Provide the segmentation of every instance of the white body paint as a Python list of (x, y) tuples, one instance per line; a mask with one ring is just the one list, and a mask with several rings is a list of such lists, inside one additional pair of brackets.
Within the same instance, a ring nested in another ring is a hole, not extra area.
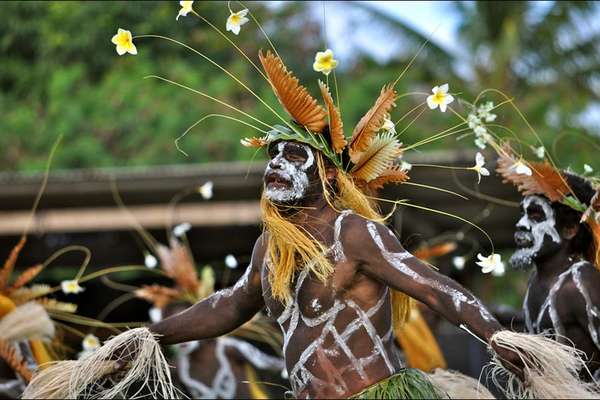
[(531, 203), (535, 203), (541, 207), (545, 213), (546, 219), (541, 222), (532, 221), (528, 216), (527, 211), (516, 224), (516, 228), (523, 228), (531, 233), (532, 237), (532, 245), (528, 248), (518, 248), (511, 257), (511, 264), (516, 265), (528, 265), (532, 264), (534, 259), (543, 245), (545, 236), (549, 236), (555, 243), (560, 244), (561, 240), (560, 236), (556, 228), (556, 224), (554, 211), (548, 201), (542, 197), (530, 195), (524, 198), (522, 202), (523, 208), (525, 211)]
[[(476, 308), (479, 312), (482, 318), (487, 321), (493, 320), (493, 318), (479, 300), (472, 295), (458, 290), (440, 282), (426, 278), (406, 265), (404, 260), (415, 257), (408, 252), (395, 253), (387, 250), (379, 233), (376, 226), (373, 222), (367, 222), (367, 228), (372, 238), (380, 250), (385, 260), (397, 270), (401, 273), (405, 275), (410, 279), (422, 284), (432, 287), (439, 291), (447, 294), (452, 298), (453, 304), (457, 312), (460, 312), (463, 304), (467, 304)], [(389, 234), (395, 237), (392, 231), (388, 230)]]
[(309, 180), (306, 172), (314, 163), (314, 155), (310, 147), (304, 144), (298, 144), (306, 150), (308, 157), (304, 164), (299, 166), (289, 161), (283, 156), (283, 150), (286, 142), (280, 142), (277, 144), (278, 154), (270, 161), (277, 163), (280, 168), (276, 169), (271, 168), (271, 163), (268, 164), (265, 172), (265, 176), (271, 173), (275, 173), (285, 180), (289, 182), (291, 187), (287, 188), (271, 188), (267, 186), (265, 190), (265, 196), (270, 200), (277, 202), (288, 202), (301, 199), (305, 195), (309, 185)]
[(596, 347), (600, 350), (600, 340), (598, 332), (600, 325), (600, 310), (597, 305), (593, 304), (590, 296), (581, 276), (581, 269), (587, 262), (581, 261), (574, 264), (565, 272), (561, 273), (549, 291), (548, 296), (542, 305), (535, 320), (532, 320), (529, 310), (528, 303), (530, 286), (528, 289), (523, 304), (525, 319), (527, 328), (530, 333), (542, 333), (543, 331), (540, 327), (544, 316), (547, 312), (550, 317), (555, 334), (565, 335), (565, 330), (556, 309), (557, 302), (560, 301), (557, 296), (559, 290), (570, 276), (585, 302), (588, 321), (588, 331)]
[(236, 282), (234, 286), (220, 290), (215, 293), (209, 297), (210, 305), (211, 303), (212, 308), (215, 308), (218, 302), (224, 298), (228, 298), (235, 292), (240, 289), (247, 290), (247, 286), (249, 277), (251, 270), (251, 265), (248, 265), (244, 273), (240, 279)]
[(265, 354), (260, 350), (249, 343), (232, 337), (223, 336), (216, 339), (215, 356), (218, 362), (218, 369), (210, 385), (193, 378), (190, 374), (190, 354), (201, 346), (202, 342), (196, 341), (184, 343), (177, 346), (179, 350), (177, 356), (176, 362), (177, 366), (177, 373), (179, 378), (193, 398), (212, 399), (221, 398), (223, 399), (234, 398), (237, 391), (237, 382), (226, 354), (227, 348), (235, 348), (243, 355), (245, 359), (258, 369), (265, 370), (280, 371), (284, 369), (284, 363), (282, 359)]
[[(309, 268), (304, 268), (298, 276), (294, 290), (294, 298), (286, 307), (277, 321), (280, 325), (284, 335), (283, 353), (287, 355), (287, 348), (298, 327), (302, 324), (311, 328), (322, 326), (319, 336), (304, 349), (296, 363), (289, 372), (289, 377), (292, 388), (297, 397), (308, 385), (315, 387), (333, 387), (336, 392), (340, 394), (346, 393), (348, 389), (345, 383), (340, 380), (333, 382), (326, 381), (313, 374), (310, 367), (316, 362), (317, 352), (321, 350), (323, 355), (329, 358), (334, 358), (344, 355), (350, 362), (349, 369), (355, 371), (363, 379), (369, 379), (368, 375), (365, 370), (367, 366), (382, 359), (391, 374), (395, 373), (395, 369), (383, 344), (392, 339), (394, 333), (391, 329), (380, 337), (370, 319), (382, 308), (389, 296), (387, 286), (374, 306), (365, 311), (351, 299), (335, 299), (334, 304), (313, 318), (304, 315), (298, 302), (298, 295), (308, 275)], [(364, 334), (365, 331), (373, 344), (373, 351), (367, 356), (359, 357), (351, 350), (348, 344), (355, 334)], [(334, 233), (334, 242), (329, 251), (333, 252), (335, 262), (346, 260), (340, 238), (343, 219), (352, 212), (345, 211), (336, 219)], [(342, 328), (336, 326), (337, 319), (341, 311), (352, 309), (357, 316)], [(316, 298), (310, 304), (314, 312), (323, 307)], [(328, 347), (324, 347), (327, 338), (333, 339), (333, 344)], [(287, 323), (287, 329), (283, 325)]]

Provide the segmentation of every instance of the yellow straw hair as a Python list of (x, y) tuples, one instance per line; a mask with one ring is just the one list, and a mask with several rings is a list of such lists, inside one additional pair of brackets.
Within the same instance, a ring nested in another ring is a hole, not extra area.
[[(263, 193), (261, 200), (261, 206), (263, 222), (263, 228), (268, 234), (269, 273), (268, 277), (271, 288), (273, 298), (286, 304), (292, 299), (290, 286), (295, 272), (305, 266), (318, 280), (325, 283), (334, 269), (325, 252), (326, 247), (303, 228), (294, 223), (294, 217), (285, 217), (281, 214), (280, 209), (266, 198)], [(335, 189), (328, 182), (324, 160), (321, 152), (316, 152), (318, 172), (322, 183), (325, 198), (329, 205), (337, 211), (349, 209), (358, 215), (371, 221), (384, 222), (385, 218), (377, 211), (377, 207), (356, 185), (350, 176), (337, 168)], [(394, 327), (399, 328), (407, 319), (410, 313), (410, 297), (401, 292), (392, 290), (392, 314)]]
[(305, 265), (316, 278), (324, 283), (333, 271), (333, 267), (325, 255), (325, 246), (319, 242), (308, 232), (294, 223), (292, 218), (282, 216), (278, 207), (268, 200), (263, 194), (261, 201), (261, 207), (263, 223), (263, 227), (268, 233), (269, 272), (268, 276), (273, 298), (286, 305), (291, 299), (290, 285), (296, 270)]

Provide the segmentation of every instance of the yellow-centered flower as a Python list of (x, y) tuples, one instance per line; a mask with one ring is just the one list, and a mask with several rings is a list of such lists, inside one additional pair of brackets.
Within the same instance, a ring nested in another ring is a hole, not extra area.
[(333, 51), (330, 49), (325, 50), (327, 51), (321, 52), (317, 52), (313, 65), (313, 69), (317, 72), (321, 72), (327, 76), (332, 70), (336, 68), (338, 61), (334, 59)]
[(100, 347), (100, 343), (99, 338), (92, 334), (87, 334), (84, 338), (82, 342), (82, 346), (85, 352), (86, 351), (92, 351), (97, 349)]
[(250, 21), (246, 16), (248, 13), (248, 9), (244, 9), (236, 13), (231, 12), (231, 13), (227, 20), (226, 25), (226, 31), (230, 31), (236, 35), (240, 33), (241, 26)]
[(132, 39), (132, 35), (130, 31), (118, 28), (118, 32), (112, 38), (112, 43), (116, 45), (116, 50), (119, 56), (127, 53), (131, 54), (136, 56), (137, 52), (136, 46), (133, 43)]
[(427, 104), (429, 108), (433, 110), (439, 106), (440, 111), (445, 112), (448, 104), (454, 101), (453, 95), (448, 94), (449, 86), (448, 84), (442, 84), (444, 85), (432, 87), (432, 95), (427, 96)]
[(475, 166), (471, 167), (471, 169), (475, 171), (478, 175), (478, 182), (479, 184), (481, 180), (481, 176), (489, 176), (490, 172), (484, 167), (485, 163), (485, 159), (481, 153), (477, 152), (476, 155), (475, 162)]
[(62, 291), (66, 294), (77, 294), (85, 290), (84, 288), (80, 286), (77, 280), (65, 280), (61, 282), (61, 287)]
[(177, 21), (180, 16), (186, 16), (189, 12), (193, 11), (192, 7), (194, 1), (183, 0), (179, 2), (181, 7), (178, 14), (176, 18)]

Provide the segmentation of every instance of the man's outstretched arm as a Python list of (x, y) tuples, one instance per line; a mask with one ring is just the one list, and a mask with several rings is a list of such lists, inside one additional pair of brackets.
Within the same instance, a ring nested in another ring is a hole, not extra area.
[(387, 228), (380, 224), (363, 220), (356, 217), (342, 235), (346, 237), (345, 243), (361, 243), (360, 246), (344, 246), (344, 250), (348, 258), (358, 261), (360, 271), (424, 303), (455, 325), (464, 325), (476, 335), (487, 342), (494, 333), (502, 328), (498, 322), (476, 297), (455, 281), (439, 273), (403, 249), (395, 235)]
[(260, 271), (265, 250), (263, 235), (255, 242), (251, 262), (244, 274), (233, 287), (221, 290), (181, 312), (149, 326), (150, 331), (160, 335), (159, 340), (161, 344), (172, 344), (215, 337), (225, 334), (235, 329), (252, 318), (264, 305), (262, 294), (261, 277)]

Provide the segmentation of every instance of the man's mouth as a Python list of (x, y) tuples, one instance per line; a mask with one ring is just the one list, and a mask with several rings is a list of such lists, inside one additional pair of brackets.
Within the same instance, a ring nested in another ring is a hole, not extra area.
[(519, 231), (515, 233), (514, 238), (517, 247), (520, 248), (528, 248), (532, 246), (533, 244), (533, 237), (531, 233), (529, 232), (523, 231)]
[(290, 186), (290, 181), (279, 174), (272, 172), (265, 175), (265, 186), (271, 189), (288, 189)]

